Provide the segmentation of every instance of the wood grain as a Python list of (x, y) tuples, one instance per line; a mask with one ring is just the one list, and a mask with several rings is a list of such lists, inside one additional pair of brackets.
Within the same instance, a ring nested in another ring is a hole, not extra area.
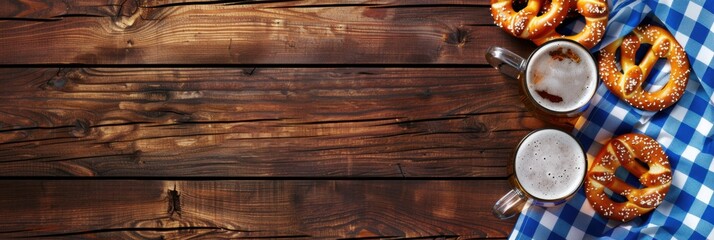
[(509, 189), (505, 167), (514, 145), (529, 131), (546, 126), (523, 107), (517, 85), (486, 65), (484, 53), (492, 45), (504, 46), (525, 57), (534, 48), (532, 43), (511, 37), (492, 24), (488, 0), (26, 0), (0, 2), (0, 121), (0, 224), (0, 238), (59, 239), (196, 239), (284, 238), (307, 239), (496, 239), (509, 237), (516, 219), (501, 221), (491, 215), (492, 204)]
[(0, 175), (14, 176), (336, 176), (437, 177), (505, 177), (505, 165), (516, 143), (530, 131), (545, 126), (524, 109), (516, 84), (490, 68), (195, 68), (139, 69), (135, 68), (27, 69), (0, 69), (0, 102)]
[[(0, 182), (0, 188), (9, 193), (0, 195), (0, 238), (107, 239), (268, 238), (284, 237), (313, 239), (322, 238), (454, 238), (505, 238), (510, 233), (514, 220), (497, 220), (491, 213), (491, 205), (510, 188), (505, 180), (477, 181), (462, 180), (436, 181), (279, 180), (209, 181), (97, 180), (93, 181), (79, 180), (12, 180)], [(173, 196), (180, 205), (180, 211), (170, 212), (168, 206)]]
[(509, 36), (493, 24), (488, 6), (481, 1), (352, 1), (345, 3), (340, 1), (131, 1), (106, 0), (68, 2), (56, 0), (21, 2), (0, 9), (0, 56), (14, 56), (0, 58), (0, 64), (238, 64), (486, 64), (484, 57), (486, 49), (493, 45), (503, 45), (525, 56), (532, 48), (534, 44)]
[(155, 8), (188, 5), (254, 5), (253, 7), (288, 8), (294, 7), (301, 8), (322, 8), (355, 6), (382, 7), (395, 7), (416, 6), (433, 8), (434, 7), (447, 7), (456, 5), (485, 6), (490, 5), (490, 0), (382, 0), (303, 0), (299, 1), (291, 0), (75, 0), (71, 1), (57, 0), (26, 0), (3, 2), (3, 7), (0, 11), (0, 16), (6, 20), (56, 20), (66, 17), (71, 17), (80, 15), (111, 16), (107, 13), (121, 13), (137, 7), (148, 8)]

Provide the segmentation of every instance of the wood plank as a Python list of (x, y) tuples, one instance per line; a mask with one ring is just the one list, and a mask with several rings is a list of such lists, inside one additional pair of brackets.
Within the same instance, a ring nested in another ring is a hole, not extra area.
[(511, 37), (493, 24), (489, 9), (483, 2), (451, 1), (436, 4), (432, 1), (385, 1), (354, 3), (307, 1), (228, 2), (224, 1), (192, 2), (147, 2), (106, 0), (97, 2), (81, 1), (74, 3), (56, 0), (23, 2), (15, 4), (3, 2), (0, 8), (0, 56), (0, 64), (290, 64), (486, 64), (484, 57), (486, 49), (493, 45), (503, 45), (525, 56), (533, 47), (532, 43)]
[(513, 226), (514, 220), (500, 221), (490, 213), (492, 204), (509, 189), (506, 180), (404, 181), (308, 180), (181, 181), (127, 180), (8, 180), (0, 182), (0, 188), (9, 193), (0, 195), (0, 238), (32, 238), (49, 237), (61, 239), (183, 239), (196, 237), (207, 238), (267, 238), (284, 237), (314, 239), (327, 238), (442, 238), (446, 239), (485, 238), (506, 238)]
[(432, 177), (505, 177), (505, 159), (511, 156), (513, 146), (531, 130), (546, 126), (524, 109), (516, 83), (502, 76), (492, 68), (169, 68), (96, 68), (64, 69), (13, 68), (1, 69), (0, 108), (0, 175), (10, 176), (341, 176)]
[(298, 1), (290, 0), (279, 1), (271, 0), (231, 0), (227, 1), (213, 0), (148, 0), (142, 1), (141, 5), (147, 7), (152, 6), (185, 4), (203, 3), (226, 4), (275, 4), (279, 6), (295, 6), (310, 7), (328, 5), (364, 5), (391, 6), (403, 5), (407, 3), (410, 5), (415, 5), (433, 7), (441, 7), (451, 5), (469, 5), (486, 6), (490, 5), (490, 0), (411, 0), (407, 1), (401, 0), (326, 0), (302, 0)]
[(81, 15), (110, 17), (121, 15), (129, 16), (134, 8), (153, 8), (192, 5), (251, 5), (255, 8), (317, 8), (340, 7), (363, 6), (376, 8), (409, 7), (428, 7), (432, 8), (445, 7), (452, 7), (456, 5), (467, 6), (490, 6), (490, 0), (378, 0), (303, 0), (299, 1), (289, 0), (172, 0), (136, 0), (132, 1), (118, 0), (75, 0), (71, 1), (59, 0), (26, 0), (24, 1), (14, 1), (2, 2), (4, 8), (0, 8), (0, 17), (4, 20), (31, 20), (44, 21), (60, 20), (66, 17), (76, 17)]

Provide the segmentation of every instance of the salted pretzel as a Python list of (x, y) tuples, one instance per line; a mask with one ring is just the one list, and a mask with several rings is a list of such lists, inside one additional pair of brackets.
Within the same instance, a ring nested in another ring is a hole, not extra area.
[[(670, 106), (678, 101), (685, 90), (690, 75), (690, 66), (684, 49), (666, 29), (652, 25), (638, 26), (630, 34), (612, 43), (600, 51), (599, 58), (599, 67), (600, 77), (611, 92), (631, 105), (637, 108), (648, 111), (659, 111)], [(659, 58), (666, 58), (671, 66), (671, 71), (669, 80), (663, 88), (652, 92), (644, 90), (642, 85)], [(650, 44), (651, 47), (639, 64), (635, 64), (635, 56), (641, 44)], [(620, 62), (622, 72), (616, 66), (615, 54), (619, 46), (621, 51)]]
[(534, 39), (539, 38), (552, 31), (564, 20), (568, 12), (570, 0), (552, 0), (549, 5), (550, 8), (541, 10), (545, 1), (539, 0), (528, 0), (526, 7), (518, 11), (513, 10), (513, 0), (491, 0), (491, 14), (496, 24), (510, 34), (517, 37), (527, 39)]
[[(671, 185), (672, 177), (671, 168), (666, 154), (655, 140), (643, 134), (630, 133), (615, 138), (609, 141), (597, 155), (591, 167), (586, 174), (585, 187), (586, 196), (592, 207), (600, 214), (608, 218), (627, 222), (652, 210), (662, 202)], [(616, 170), (621, 166), (638, 178), (644, 188), (638, 188), (631, 186), (614, 175)], [(606, 188), (626, 198), (626, 202), (615, 202), (603, 192)], [(648, 168), (638, 163), (637, 158), (647, 164)]]
[(571, 0), (569, 4), (571, 11), (575, 11), (584, 17), (585, 21), (585, 25), (579, 33), (568, 36), (558, 33), (553, 29), (541, 37), (533, 40), (537, 45), (541, 45), (548, 41), (560, 38), (564, 38), (579, 42), (588, 49), (594, 47), (603, 37), (605, 32), (608, 19), (608, 5), (606, 0)]
[[(517, 37), (531, 40), (538, 45), (541, 45), (548, 41), (559, 38), (565, 38), (576, 41), (589, 49), (596, 45), (602, 38), (605, 32), (608, 14), (608, 6), (606, 0), (528, 0), (526, 7), (516, 12), (513, 8), (513, 0), (491, 0), (491, 13), (496, 24), (510, 34)], [(556, 32), (556, 27), (558, 27), (568, 15), (569, 11), (576, 11), (585, 18), (585, 25), (581, 32), (571, 36), (566, 36)]]

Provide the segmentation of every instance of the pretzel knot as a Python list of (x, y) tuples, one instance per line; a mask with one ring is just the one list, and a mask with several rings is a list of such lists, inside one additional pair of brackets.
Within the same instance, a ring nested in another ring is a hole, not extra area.
[[(600, 51), (599, 70), (601, 78), (610, 91), (634, 107), (648, 111), (659, 111), (670, 106), (679, 100), (685, 90), (690, 75), (690, 65), (684, 50), (667, 30), (656, 26), (648, 25), (635, 28), (632, 33), (612, 43)], [(659, 58), (666, 58), (671, 67), (670, 80), (659, 90), (650, 92), (643, 89), (643, 83)], [(641, 44), (650, 44), (651, 47), (639, 64), (635, 63), (635, 56)], [(619, 46), (621, 51), (620, 62), (622, 72), (616, 66), (615, 54)]]
[(491, 14), (494, 18), (495, 24), (502, 28), (507, 32), (516, 37), (527, 39), (535, 39), (541, 37), (555, 29), (566, 17), (568, 6), (570, 0), (552, 0), (547, 10), (543, 13), (539, 14), (545, 1), (537, 0), (528, 0), (526, 7), (516, 12), (513, 7), (513, 0), (491, 0)]
[[(561, 38), (566, 38), (578, 42), (589, 49), (596, 45), (603, 37), (607, 23), (608, 17), (608, 6), (606, 0), (527, 0), (526, 7), (516, 12), (513, 7), (513, 0), (491, 0), (491, 14), (496, 24), (510, 34), (517, 37), (531, 40), (539, 46), (550, 40)], [(568, 36), (556, 32), (556, 28), (563, 22), (568, 15), (569, 11), (577, 12), (585, 18), (585, 25), (579, 34)]]
[[(607, 218), (619, 220), (625, 222), (649, 212), (661, 203), (669, 189), (672, 179), (671, 169), (666, 155), (658, 143), (646, 135), (631, 133), (616, 137), (606, 144), (596, 157), (591, 168), (586, 175), (585, 188), (586, 197), (596, 211)], [(638, 178), (644, 188), (636, 188), (615, 177), (614, 172), (621, 166)], [(624, 197), (628, 200), (624, 202), (614, 202), (604, 192), (605, 187)], [(648, 168), (638, 163), (637, 158), (647, 164)]]
[(603, 37), (605, 32), (608, 19), (608, 5), (606, 0), (572, 0), (570, 3), (570, 9), (575, 11), (584, 17), (585, 21), (585, 25), (582, 30), (574, 35), (567, 36), (556, 32), (554, 29), (540, 38), (532, 40), (538, 45), (541, 45), (546, 42), (554, 39), (563, 38), (569, 39), (577, 42), (589, 49), (595, 46)]

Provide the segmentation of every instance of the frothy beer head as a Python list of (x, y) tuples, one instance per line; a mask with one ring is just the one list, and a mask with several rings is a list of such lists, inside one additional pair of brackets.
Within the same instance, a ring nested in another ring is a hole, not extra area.
[(545, 129), (532, 133), (523, 140), (516, 152), (514, 163), (516, 177), (524, 190), (534, 197), (544, 200), (554, 200), (566, 198), (576, 191), (582, 183), (585, 175), (586, 167), (586, 159), (583, 151), (579, 144), (576, 140), (566, 133), (558, 130), (549, 129)]
[(587, 50), (576, 43), (569, 41), (554, 41), (546, 44), (533, 53), (528, 62), (526, 69), (526, 79), (527, 89), (529, 94), (537, 104), (546, 109), (556, 112), (568, 112), (577, 110), (586, 105), (596, 90), (597, 78), (597, 73), (596, 64)]

